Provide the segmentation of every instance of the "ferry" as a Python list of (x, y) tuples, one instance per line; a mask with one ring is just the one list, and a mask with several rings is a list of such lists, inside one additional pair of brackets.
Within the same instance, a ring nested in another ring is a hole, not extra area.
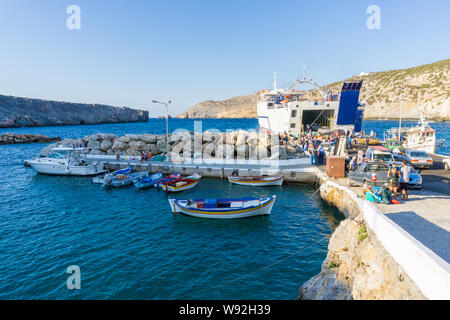
[[(359, 96), (362, 84), (362, 81), (344, 81), (341, 91), (334, 95), (330, 90), (326, 93), (313, 79), (307, 80), (304, 72), (303, 80), (298, 79), (287, 89), (277, 89), (276, 74), (275, 72), (274, 79), (273, 89), (268, 91), (262, 90), (257, 105), (258, 120), (261, 131), (268, 133), (280, 134), (284, 132), (292, 136), (299, 136), (301, 132), (320, 129), (340, 129), (349, 130), (354, 129), (355, 133), (361, 131), (362, 122), (365, 104), (359, 101)], [(305, 97), (306, 93), (295, 92), (294, 87), (300, 84), (310, 84), (317, 90), (321, 98), (316, 100), (311, 101)]]

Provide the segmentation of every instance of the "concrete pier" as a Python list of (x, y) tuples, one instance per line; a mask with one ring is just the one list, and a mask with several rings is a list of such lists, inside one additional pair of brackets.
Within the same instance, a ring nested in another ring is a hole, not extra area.
[(310, 164), (310, 159), (306, 157), (297, 159), (283, 160), (225, 160), (221, 164), (212, 159), (198, 159), (189, 161), (182, 163), (147, 161), (141, 162), (138, 157), (124, 157), (117, 161), (112, 157), (107, 157), (89, 156), (90, 160), (103, 162), (107, 170), (118, 170), (133, 165), (136, 171), (145, 171), (154, 173), (160, 171), (165, 174), (168, 174), (177, 172), (186, 175), (198, 174), (206, 177), (219, 178), (224, 179), (236, 171), (239, 176), (281, 175), (289, 182), (312, 183), (316, 182), (315, 168)]
[[(450, 299), (450, 201), (450, 171), (443, 171), (442, 156), (434, 156), (434, 167), (421, 172), (423, 183), (422, 190), (409, 190), (409, 200), (400, 203), (387, 205), (365, 201), (362, 188), (358, 187), (348, 187), (345, 179), (332, 179), (327, 177), (323, 167), (316, 167), (316, 174), (320, 181), (322, 198), (335, 206), (348, 217), (334, 232), (330, 241), (328, 256), (322, 267), (322, 272), (302, 286), (302, 294), (310, 299), (320, 299), (335, 290), (344, 292), (343, 296), (355, 299), (426, 299)], [(355, 238), (361, 237), (361, 230), (368, 230), (367, 244), (362, 240), (354, 243)], [(339, 267), (332, 269), (326, 267), (331, 263)]]

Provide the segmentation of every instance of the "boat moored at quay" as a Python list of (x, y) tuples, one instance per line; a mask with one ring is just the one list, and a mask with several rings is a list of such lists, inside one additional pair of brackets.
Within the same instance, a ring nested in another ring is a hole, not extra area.
[[(278, 89), (276, 81), (276, 75), (274, 75), (274, 80), (273, 89), (269, 91), (262, 90), (257, 105), (258, 120), (261, 130), (270, 133), (281, 133), (285, 132), (293, 136), (297, 136), (302, 132), (306, 131), (311, 128), (338, 129), (354, 129), (355, 133), (361, 131), (362, 122), (364, 111), (364, 104), (359, 101), (359, 95), (363, 81), (347, 81), (343, 83), (340, 93), (334, 95), (331, 91), (325, 92), (313, 79), (307, 80), (305, 74), (302, 80), (296, 80), (288, 89)], [(317, 90), (322, 99), (314, 100), (310, 100), (306, 98), (306, 94), (294, 91), (294, 87), (299, 84), (310, 84)]]
[(52, 153), (46, 157), (33, 159), (34, 160), (27, 160), (26, 163), (39, 173), (43, 174), (52, 175), (81, 176), (90, 176), (99, 174), (105, 172), (103, 163), (97, 162), (90, 162), (86, 155), (88, 149), (84, 148), (75, 148), (59, 147), (52, 149)]
[(182, 200), (170, 198), (168, 200), (173, 213), (182, 213), (193, 217), (217, 219), (226, 219), (245, 218), (263, 215), (269, 215), (275, 202), (276, 196), (274, 195), (270, 197), (260, 198), (253, 197), (230, 199), (200, 199), (192, 200), (190, 199)]

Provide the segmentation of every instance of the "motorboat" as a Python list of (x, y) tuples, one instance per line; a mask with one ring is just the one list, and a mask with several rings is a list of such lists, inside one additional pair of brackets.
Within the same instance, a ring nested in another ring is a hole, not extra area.
[(223, 219), (245, 218), (263, 215), (269, 215), (275, 202), (276, 196), (272, 196), (263, 198), (252, 197), (231, 199), (199, 199), (193, 200), (189, 199), (183, 200), (171, 198), (168, 199), (171, 209), (173, 213), (182, 213), (190, 216), (202, 218)]
[(237, 185), (256, 186), (280, 186), (283, 184), (284, 178), (283, 176), (232, 176), (234, 175), (228, 176), (229, 183), (239, 184)]
[(152, 187), (157, 183), (163, 178), (163, 173), (162, 175), (161, 171), (150, 176), (144, 177), (133, 182), (134, 184), (137, 189), (143, 189)]
[(99, 162), (92, 162), (88, 160), (86, 156), (88, 149), (84, 148), (76, 148), (59, 147), (51, 149), (53, 150), (48, 156), (25, 161), (26, 163), (39, 173), (43, 174), (52, 175), (81, 176), (90, 176), (99, 174), (105, 172), (103, 164)]

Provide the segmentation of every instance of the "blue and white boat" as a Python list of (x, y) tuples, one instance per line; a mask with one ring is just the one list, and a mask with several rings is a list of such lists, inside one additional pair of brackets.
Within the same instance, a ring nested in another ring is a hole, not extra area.
[(157, 173), (147, 177), (144, 177), (133, 182), (136, 188), (139, 189), (143, 189), (152, 187), (162, 179), (163, 175), (161, 172), (159, 172)]
[(107, 187), (118, 187), (127, 186), (133, 184), (134, 181), (141, 179), (148, 176), (148, 172), (129, 172), (131, 173), (117, 175), (110, 180), (105, 182), (102, 186)]
[(122, 174), (127, 174), (131, 172), (133, 168), (133, 166), (127, 168), (114, 171), (106, 174), (102, 176), (93, 177), (92, 182), (98, 184), (103, 184), (108, 181), (112, 180), (115, 176)]
[(173, 213), (182, 213), (190, 216), (202, 218), (223, 219), (245, 218), (262, 215), (269, 215), (275, 202), (276, 196), (274, 195), (270, 197), (260, 198), (252, 197), (229, 199), (199, 199), (193, 200), (189, 199), (183, 200), (171, 198), (168, 199), (171, 209)]

